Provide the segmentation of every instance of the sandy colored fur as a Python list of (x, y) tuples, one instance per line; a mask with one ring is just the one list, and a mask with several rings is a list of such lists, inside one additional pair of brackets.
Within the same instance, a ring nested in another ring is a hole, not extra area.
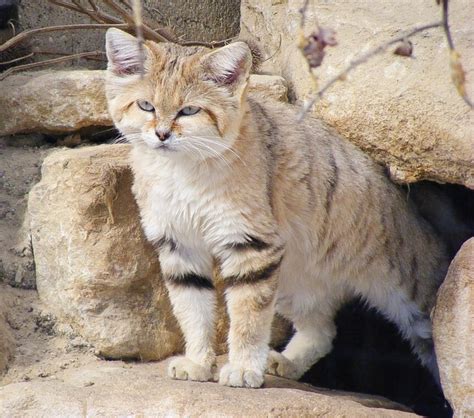
[[(294, 107), (247, 95), (246, 88), (251, 62), (249, 49), (238, 43), (217, 51), (158, 45), (147, 43), (146, 77), (116, 75), (113, 63), (121, 58), (109, 54), (109, 71), (107, 89), (110, 111), (118, 128), (133, 143), (132, 162), (135, 176), (134, 193), (140, 208), (143, 227), (150, 242), (173, 242), (174, 246), (158, 252), (165, 277), (200, 277), (211, 280), (213, 265), (217, 263), (224, 278), (228, 280), (227, 300), (231, 323), (229, 338), (230, 362), (221, 373), (221, 383), (233, 386), (261, 386), (267, 357), (270, 326), (274, 309), (292, 321), (297, 332), (283, 354), (292, 378), (298, 378), (315, 362), (329, 351), (335, 334), (334, 316), (343, 303), (351, 297), (360, 296), (397, 324), (423, 362), (434, 371), (429, 315), (439, 285), (447, 269), (445, 250), (432, 229), (419, 215), (405, 194), (388, 180), (381, 168), (357, 148), (316, 119), (309, 117), (298, 124)], [(190, 297), (172, 295), (181, 291), (173, 287), (171, 299), (183, 327), (191, 329), (185, 335), (194, 351), (185, 355), (199, 366), (193, 366), (183, 359), (178, 368), (191, 367), (190, 375), (205, 376), (199, 367), (211, 367), (213, 354), (211, 341), (198, 340), (193, 330), (203, 326), (211, 336), (212, 315), (205, 305), (214, 290), (184, 290)], [(161, 126), (172, 131), (168, 149), (162, 148), (153, 131)], [(177, 115), (181, 106), (197, 106), (203, 110), (192, 117), (181, 118)], [(135, 100), (147, 100), (155, 106), (156, 112), (142, 112), (135, 104)], [(130, 40), (114, 33), (109, 42), (123, 42), (123, 48), (133, 48)], [(178, 300), (188, 302), (186, 308), (176, 305)], [(188, 285), (199, 286), (201, 279)]]

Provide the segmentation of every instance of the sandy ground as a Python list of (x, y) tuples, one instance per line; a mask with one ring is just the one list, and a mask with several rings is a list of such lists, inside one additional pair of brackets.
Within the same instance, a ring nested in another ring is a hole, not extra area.
[(42, 136), (19, 136), (14, 139), (0, 138), (0, 280), (17, 287), (34, 288), (34, 270), (33, 259), (23, 247), (28, 243), (21, 243), (22, 239), (19, 235), (19, 231), (22, 225), (27, 204), (28, 193), (32, 186), (39, 181), (41, 164), (46, 155), (51, 152), (52, 147), (43, 141)]
[(7, 313), (7, 321), (11, 328), (16, 342), (15, 356), (11, 362), (5, 375), (0, 378), (0, 386), (18, 382), (47, 379), (54, 379), (56, 374), (63, 371), (102, 361), (95, 356), (92, 349), (85, 344), (81, 339), (71, 334), (64, 334), (58, 333), (54, 322), (51, 317), (43, 314), (36, 290), (17, 289), (1, 285), (0, 290), (4, 295), (4, 299), (8, 301), (9, 309)]
[(0, 386), (15, 382), (54, 378), (55, 374), (62, 370), (100, 361), (83, 341), (68, 330), (58, 330), (52, 318), (42, 312), (37, 293), (34, 289), (34, 266), (32, 256), (28, 250), (28, 242), (24, 241), (21, 231), (27, 204), (28, 193), (32, 186), (40, 180), (42, 162), (46, 156), (57, 148), (50, 144), (41, 135), (28, 135), (11, 138), (0, 138), (0, 303), (7, 303), (6, 319), (12, 330), (17, 346), (14, 359), (10, 362), (8, 371), (0, 379)]

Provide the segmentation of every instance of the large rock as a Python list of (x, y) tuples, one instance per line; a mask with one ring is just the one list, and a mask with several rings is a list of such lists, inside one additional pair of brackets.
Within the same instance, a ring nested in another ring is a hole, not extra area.
[[(0, 82), (0, 91), (7, 93), (0, 95), (0, 136), (27, 132), (60, 133), (70, 132), (89, 127), (112, 126), (112, 121), (108, 113), (105, 92), (105, 71), (97, 70), (77, 70), (75, 71), (45, 71), (26, 73), (10, 76)], [(252, 75), (250, 79), (249, 88), (267, 97), (285, 101), (287, 88), (284, 78), (278, 76)]]
[(4, 372), (7, 367), (9, 362), (13, 356), (15, 348), (15, 344), (13, 336), (9, 325), (7, 321), (7, 312), (9, 309), (10, 301), (6, 286), (0, 284), (0, 375)]
[[(473, 138), (474, 114), (458, 95), (450, 77), (449, 56), (443, 31), (440, 27), (412, 38), (415, 58), (402, 58), (389, 52), (362, 65), (351, 74), (348, 79), (333, 86), (315, 107), (315, 113), (380, 162), (389, 166), (393, 179), (403, 182), (412, 182), (423, 179), (463, 184), (474, 189), (474, 149)], [(441, 8), (434, 2), (386, 1), (376, 7), (372, 2), (353, 0), (338, 2), (325, 2), (311, 1), (307, 13), (307, 32), (316, 28), (316, 17), (322, 27), (330, 27), (337, 31), (338, 46), (328, 48), (322, 66), (316, 70), (321, 86), (347, 65), (351, 58), (402, 33), (406, 29), (441, 19)], [(310, 95), (312, 84), (306, 63), (296, 45), (298, 39), (300, 23), (299, 9), (303, 2), (299, 0), (243, 0), (241, 10), (241, 31), (243, 37), (258, 41), (269, 59), (263, 63), (262, 70), (279, 74), (286, 78), (290, 87), (290, 98), (302, 101)], [(471, 0), (460, 0), (450, 5), (450, 25), (467, 74), (470, 97), (474, 99), (474, 50), (472, 46), (472, 13), (465, 13), (473, 8)]]
[[(99, 146), (55, 152), (45, 159), (42, 170), (42, 180), (30, 192), (28, 206), (33, 250), (35, 258), (37, 285), (39, 295), (47, 310), (58, 318), (60, 324), (68, 324), (102, 355), (113, 358), (126, 358), (161, 359), (181, 349), (182, 339), (172, 314), (166, 290), (161, 280), (157, 257), (149, 243), (144, 238), (139, 221), (138, 210), (131, 191), (132, 175), (128, 165), (129, 145), (103, 145)], [(224, 305), (220, 303), (218, 318), (218, 352), (224, 352), (227, 327)], [(288, 328), (282, 321), (276, 321), (274, 332), (275, 342), (281, 342), (287, 334)]]
[(447, 276), (439, 291), (433, 319), (435, 347), (440, 371), (441, 380), (445, 396), (450, 402), (457, 417), (463, 417), (474, 416), (474, 280), (474, 237), (463, 245), (450, 266)]
[(82, 128), (94, 126), (108, 126), (112, 125), (107, 109), (107, 105), (104, 91), (105, 71), (68, 71), (27, 73), (11, 76), (0, 82), (0, 110), (0, 136), (24, 132), (33, 132), (56, 133), (75, 131)]
[(0, 388), (0, 416), (49, 417), (53, 410), (55, 416), (81, 417), (112, 416), (235, 417), (325, 417), (329, 416), (372, 417), (416, 417), (404, 407), (379, 397), (317, 389), (290, 380), (267, 376), (264, 388), (258, 390), (226, 387), (213, 383), (174, 381), (166, 377), (167, 362), (156, 364), (125, 364), (121, 362), (99, 362), (61, 373), (50, 380), (36, 381), (12, 384)]

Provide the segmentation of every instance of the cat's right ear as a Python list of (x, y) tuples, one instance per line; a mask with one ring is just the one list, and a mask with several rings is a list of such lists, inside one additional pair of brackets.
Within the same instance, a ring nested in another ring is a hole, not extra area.
[(123, 76), (138, 74), (140, 73), (142, 65), (145, 65), (141, 61), (146, 58), (147, 49), (144, 45), (144, 57), (141, 56), (141, 53), (137, 39), (131, 35), (125, 32), (115, 28), (109, 28), (106, 33), (106, 53), (108, 60), (108, 65), (107, 69), (116, 75)]

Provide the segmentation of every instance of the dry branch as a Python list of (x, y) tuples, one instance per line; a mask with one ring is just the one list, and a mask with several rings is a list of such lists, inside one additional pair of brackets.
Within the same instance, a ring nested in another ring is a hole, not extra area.
[(442, 22), (435, 22), (433, 23), (413, 28), (405, 32), (401, 35), (390, 40), (351, 60), (347, 67), (341, 71), (316, 92), (312, 99), (307, 102), (303, 107), (299, 116), (300, 121), (312, 107), (324, 94), (332, 85), (339, 81), (342, 81), (346, 79), (348, 73), (352, 71), (360, 65), (364, 63), (373, 57), (387, 50), (391, 46), (409, 38), (420, 32), (435, 28), (442, 26)]
[(43, 66), (60, 63), (76, 59), (82, 58), (99, 57), (105, 54), (101, 51), (93, 51), (91, 52), (85, 52), (63, 56), (64, 57), (55, 58), (33, 63), (21, 65), (10, 68), (2, 73), (0, 75), (0, 81), (4, 79), (8, 76), (12, 74), (20, 71), (38, 67)]
[(17, 58), (6, 61), (0, 62), (0, 66), (9, 65), (32, 57), (36, 54), (33, 52), (30, 53), (26, 55), (22, 56), (21, 56)]
[[(469, 98), (466, 91), (465, 82), (465, 73), (460, 60), (460, 55), (455, 49), (450, 30), (448, 19), (448, 4), (449, 0), (440, 0), (442, 4), (442, 21), (412, 28), (401, 35), (386, 42), (357, 57), (350, 62), (348, 66), (331, 79), (322, 87), (321, 86), (311, 99), (305, 103), (299, 115), (299, 120), (303, 119), (313, 106), (325, 93), (336, 82), (345, 80), (348, 73), (375, 56), (385, 51), (392, 45), (401, 42), (407, 42), (408, 39), (418, 33), (435, 28), (442, 27), (444, 30), (450, 52), (450, 58), (451, 76), (454, 84), (458, 92), (471, 109), (474, 108), (474, 104)], [(304, 35), (304, 28), (309, 0), (305, 0), (300, 11), (301, 16), (300, 25), (300, 37), (298, 46), (304, 56), (309, 68), (311, 78), (313, 82), (313, 86), (317, 86), (317, 80), (315, 75), (309, 58), (305, 53), (304, 49), (308, 42)], [(318, 30), (321, 30), (317, 23)]]
[(28, 30), (22, 32), (7, 41), (0, 46), (0, 53), (1, 53), (9, 49), (30, 37), (37, 34), (42, 33), (57, 31), (73, 30), (90, 29), (106, 29), (112, 27), (119, 27), (126, 28), (128, 25), (106, 24), (73, 24), (69, 25), (63, 25), (46, 27)]
[(465, 85), (466, 81), (465, 73), (460, 58), (460, 54), (456, 51), (450, 30), (449, 23), (448, 4), (449, 0), (442, 0), (442, 15), (443, 19), (442, 21), (444, 30), (450, 53), (450, 58), (451, 78), (459, 94), (470, 108), (474, 109), (474, 104), (468, 96)]

